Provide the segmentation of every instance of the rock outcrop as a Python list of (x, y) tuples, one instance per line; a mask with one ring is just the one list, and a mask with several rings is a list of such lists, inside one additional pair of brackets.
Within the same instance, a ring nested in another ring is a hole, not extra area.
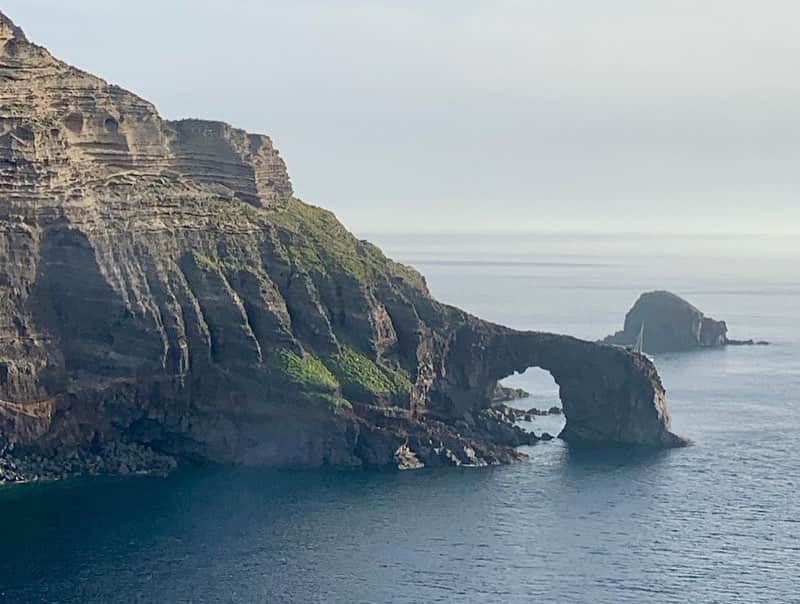
[(534, 364), (550, 371), (560, 386), (567, 425), (562, 436), (569, 441), (674, 446), (683, 442), (670, 433), (662, 385), (653, 366), (644, 357), (563, 336), (520, 332), (490, 324), (434, 300), (418, 272), (387, 259), (377, 248), (352, 236), (331, 213), (294, 199), (285, 166), (269, 139), (211, 121), (165, 122), (148, 101), (58, 60), (33, 43), (5, 15), (0, 17), (0, 452), (17, 467), (46, 467), (74, 450), (75, 472), (93, 468), (125, 467), (129, 472), (162, 464), (161, 456), (277, 466), (483, 464), (518, 460), (517, 446), (532, 440), (519, 429), (499, 423), (489, 410), (498, 380)]
[(688, 351), (700, 348), (710, 348), (731, 345), (765, 344), (765, 342), (730, 340), (727, 336), (728, 329), (725, 321), (719, 321), (706, 316), (697, 308), (676, 294), (666, 291), (652, 291), (641, 295), (626, 315), (623, 330), (605, 338), (603, 343), (621, 346), (629, 346), (633, 345), (644, 325), (644, 348), (646, 352), (655, 354), (662, 353)]
[(495, 391), (492, 397), (492, 401), (495, 403), (502, 403), (515, 400), (519, 400), (531, 397), (530, 393), (521, 388), (515, 388), (506, 386), (500, 383), (495, 386)]

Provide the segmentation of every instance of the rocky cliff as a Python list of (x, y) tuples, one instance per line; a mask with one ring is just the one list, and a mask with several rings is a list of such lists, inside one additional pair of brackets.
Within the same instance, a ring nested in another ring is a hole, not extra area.
[(670, 433), (661, 381), (649, 361), (622, 351), (555, 335), (518, 332), (484, 322), (432, 299), (419, 273), (386, 258), (377, 248), (352, 236), (330, 213), (295, 199), (285, 166), (269, 139), (211, 121), (164, 121), (148, 101), (58, 60), (30, 41), (7, 17), (0, 15), (0, 451), (8, 469), (12, 456), (49, 460), (73, 459), (76, 471), (89, 467), (134, 472), (140, 464), (119, 457), (118, 451), (136, 449), (135, 459), (153, 460), (153, 455), (273, 466), (475, 464), (509, 461), (520, 457), (513, 447), (533, 439), (488, 412), (497, 380), (534, 364), (550, 370), (559, 384), (567, 421), (563, 437), (572, 441), (672, 446), (683, 442)]
[(647, 353), (661, 353), (687, 351), (695, 349), (735, 345), (766, 344), (749, 340), (732, 340), (727, 337), (728, 329), (726, 321), (719, 321), (709, 317), (687, 301), (673, 293), (666, 291), (652, 291), (641, 295), (626, 315), (623, 330), (605, 338), (603, 343), (624, 346), (632, 346), (644, 325), (644, 348)]

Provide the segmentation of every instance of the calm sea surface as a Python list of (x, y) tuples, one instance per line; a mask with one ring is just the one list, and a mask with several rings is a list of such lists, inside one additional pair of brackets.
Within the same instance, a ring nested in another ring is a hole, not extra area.
[[(446, 469), (399, 473), (347, 472), (280, 472), (226, 468), (184, 469), (167, 478), (105, 478), (0, 488), (0, 602), (125, 602), (526, 602), (591, 603), (693, 602), (800, 603), (800, 239), (522, 236), (372, 236), (389, 254), (421, 269), (435, 295), (486, 318), (518, 327), (557, 331), (594, 339), (618, 329), (629, 306), (641, 291), (667, 288), (686, 297), (710, 315), (727, 320), (732, 337), (767, 339), (774, 345), (656, 357), (666, 387), (675, 431), (698, 441), (692, 448), (650, 454), (623, 450), (573, 451), (557, 440), (529, 448), (530, 463), (490, 469)], [(534, 392), (522, 405), (544, 407), (558, 402), (555, 386), (547, 373), (533, 370), (506, 380)], [(534, 430), (558, 432), (558, 417), (535, 420)]]

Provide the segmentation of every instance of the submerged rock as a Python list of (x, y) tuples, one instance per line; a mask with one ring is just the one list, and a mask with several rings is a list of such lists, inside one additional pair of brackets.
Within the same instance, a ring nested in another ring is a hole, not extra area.
[[(489, 413), (499, 380), (535, 365), (550, 371), (559, 385), (567, 424), (561, 437), (574, 442), (677, 446), (684, 442), (670, 432), (664, 392), (655, 367), (633, 354), (564, 336), (514, 330), (487, 322), (434, 300), (418, 271), (387, 259), (376, 247), (351, 235), (331, 213), (294, 198), (286, 166), (268, 137), (248, 133), (217, 121), (165, 121), (148, 101), (60, 61), (30, 41), (4, 14), (0, 42), (0, 208), (0, 444), (61, 464), (64, 452), (106, 450), (129, 444), (170, 458), (282, 467), (351, 466), (484, 465), (519, 460), (516, 447), (535, 438)], [(125, 458), (115, 465), (119, 473), (137, 472), (137, 461)]]
[(769, 341), (760, 340), (756, 340), (752, 339), (741, 340), (733, 339), (729, 339), (726, 341), (726, 345), (731, 346), (765, 346), (769, 345)]
[(642, 294), (626, 315), (623, 330), (605, 338), (602, 343), (629, 347), (634, 345), (640, 333), (643, 333), (643, 349), (648, 353), (661, 353), (687, 351), (700, 348), (720, 347), (727, 345), (737, 345), (756, 344), (751, 340), (744, 341), (727, 339), (728, 329), (726, 323), (706, 316), (701, 311), (684, 299), (668, 291), (654, 291)]
[(547, 410), (544, 410), (536, 408), (531, 408), (526, 411), (526, 415), (527, 414), (531, 416), (544, 416), (548, 415), (548, 414)]

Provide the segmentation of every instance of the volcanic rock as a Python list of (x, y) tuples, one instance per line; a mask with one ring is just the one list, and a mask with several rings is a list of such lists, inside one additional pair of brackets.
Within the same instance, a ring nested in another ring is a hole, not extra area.
[(665, 291), (655, 291), (642, 294), (626, 315), (623, 330), (605, 338), (602, 343), (630, 347), (635, 343), (643, 326), (644, 352), (655, 354), (734, 345), (757, 344), (753, 341), (729, 340), (727, 336), (728, 329), (725, 321), (719, 321), (706, 316), (699, 309), (675, 294)]
[[(61, 460), (74, 455), (76, 473), (91, 462), (98, 472), (136, 471), (172, 458), (284, 467), (355, 466), (480, 465), (516, 461), (524, 432), (484, 413), (492, 404), (498, 380), (534, 365), (550, 371), (559, 385), (567, 424), (561, 437), (574, 442), (630, 444), (661, 447), (686, 444), (670, 432), (664, 389), (650, 361), (622, 350), (552, 334), (518, 331), (486, 322), (433, 299), (420, 273), (386, 258), (376, 247), (351, 235), (331, 213), (294, 198), (285, 164), (267, 136), (250, 134), (219, 122), (163, 120), (149, 101), (60, 61), (32, 42), (4, 14), (0, 17), (0, 451), (25, 451), (25, 459)], [(3, 471), (24, 481), (26, 472)]]
[(514, 388), (506, 386), (500, 383), (498, 383), (492, 398), (493, 402), (497, 403), (508, 402), (508, 401), (525, 399), (530, 397), (530, 393), (521, 388)]

